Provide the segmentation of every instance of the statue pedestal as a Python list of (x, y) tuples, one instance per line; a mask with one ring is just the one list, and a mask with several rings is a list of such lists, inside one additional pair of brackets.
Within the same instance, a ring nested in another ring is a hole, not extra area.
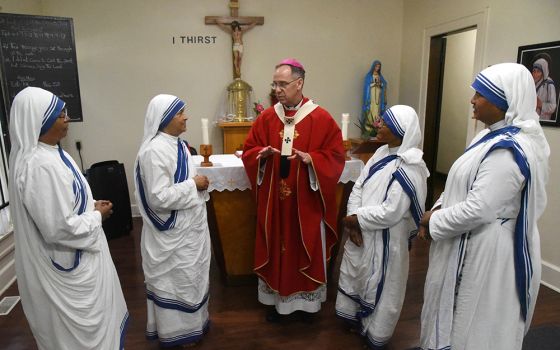
[(243, 145), (250, 129), (253, 123), (249, 121), (242, 122), (221, 122), (217, 125), (222, 129), (223, 133), (223, 154), (231, 154), (235, 153), (235, 151), (243, 149)]

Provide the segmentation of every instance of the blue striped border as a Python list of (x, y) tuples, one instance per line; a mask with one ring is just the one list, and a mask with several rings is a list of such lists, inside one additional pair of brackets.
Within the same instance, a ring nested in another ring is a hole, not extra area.
[(500, 109), (504, 111), (508, 111), (508, 104), (506, 96), (503, 90), (496, 85), (489, 79), (481, 73), (479, 73), (471, 85), (473, 89), (479, 93)]
[(410, 210), (413, 218), (418, 229), (420, 221), (423, 214), (423, 211), (419, 202), (416, 194), (416, 190), (412, 182), (409, 177), (406, 173), (403, 168), (399, 168), (393, 175), (399, 183), (405, 192), (411, 200)]
[(153, 292), (146, 289), (147, 299), (152, 300), (158, 307), (162, 308), (175, 310), (188, 313), (194, 313), (198, 311), (204, 304), (206, 304), (209, 298), (209, 293), (206, 294), (203, 299), (199, 304), (191, 305), (181, 301), (162, 297), (158, 296)]
[(120, 329), (121, 333), (120, 338), (120, 350), (123, 350), (124, 348), (124, 344), (126, 336), (128, 329), (130, 319), (130, 315), (128, 311), (128, 309), (121, 323)]
[[(141, 176), (140, 162), (138, 162), (136, 170), (136, 179), (137, 189), (140, 196), (142, 206), (148, 218), (157, 230), (164, 231), (174, 228), (177, 218), (177, 210), (172, 210), (168, 219), (165, 220), (158, 216), (156, 212), (150, 207), (146, 197), (144, 187)], [(188, 164), (188, 152), (186, 143), (179, 138), (177, 141), (177, 163), (174, 175), (174, 183), (179, 183), (184, 181), (189, 177)]]
[(532, 259), (528, 250), (529, 246), (527, 234), (528, 230), (527, 212), (528, 200), (528, 193), (532, 182), (530, 168), (525, 153), (518, 143), (513, 138), (509, 137), (499, 141), (492, 146), (483, 159), (484, 160), (493, 150), (500, 149), (509, 149), (513, 152), (514, 159), (526, 181), (524, 188), (522, 190), (522, 195), (519, 213), (517, 217), (514, 236), (514, 258), (516, 277), (516, 283), (523, 319), (526, 320), (529, 307), (531, 302), (530, 285), (533, 274)]
[(362, 183), (362, 188), (368, 180), (378, 171), (382, 169), (389, 163), (397, 158), (397, 155), (389, 155), (374, 163), (369, 169), (369, 171), (367, 176)]
[(52, 126), (62, 111), (66, 103), (57, 97), (58, 96), (53, 95), (52, 96), (50, 103), (47, 109), (44, 114), (42, 122), (42, 126), (40, 130), (40, 136), (47, 132)]
[[(349, 298), (357, 304), (363, 309), (367, 310), (368, 314), (370, 314), (374, 311), (375, 307), (375, 304), (364, 301), (359, 295), (355, 294), (350, 294), (345, 291), (340, 287), (337, 288), (338, 292)], [(358, 319), (356, 316), (356, 320)]]
[(401, 138), (401, 139), (404, 137), (405, 131), (400, 124), (399, 124), (397, 119), (391, 110), (392, 109), (389, 109), (385, 111), (385, 112), (382, 116), (382, 118), (385, 123), (389, 128), (393, 134)]
[(210, 320), (207, 320), (205, 324), (201, 330), (191, 332), (168, 338), (160, 338), (157, 331), (146, 332), (146, 338), (149, 340), (154, 340), (158, 339), (161, 347), (172, 347), (192, 343), (198, 342), (204, 335), (208, 331), (210, 324)]
[(160, 130), (164, 129), (175, 116), (185, 105), (185, 103), (181, 100), (177, 98), (170, 104), (162, 116), (162, 118), (159, 126), (159, 130)]

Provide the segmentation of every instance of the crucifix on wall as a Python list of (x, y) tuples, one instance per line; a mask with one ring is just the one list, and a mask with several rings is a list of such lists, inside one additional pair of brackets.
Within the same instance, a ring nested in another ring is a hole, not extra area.
[(264, 25), (264, 17), (254, 17), (238, 16), (239, 2), (238, 0), (229, 0), (230, 16), (205, 16), (205, 24), (216, 24), (223, 30), (231, 34), (232, 40), (233, 75), (234, 79), (241, 79), (241, 66), (244, 47), (242, 37), (244, 33), (251, 29), (256, 25)]

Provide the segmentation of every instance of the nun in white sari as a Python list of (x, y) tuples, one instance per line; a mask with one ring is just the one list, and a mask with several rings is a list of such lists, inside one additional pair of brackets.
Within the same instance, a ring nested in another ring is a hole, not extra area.
[(348, 201), (348, 215), (343, 221), (349, 233), (349, 239), (345, 244), (336, 303), (336, 315), (358, 326), (361, 334), (365, 336), (370, 348), (382, 349), (391, 338), (399, 317), (405, 295), (409, 264), (409, 239), (413, 238), (417, 231), (420, 219), (424, 211), (427, 188), (426, 181), (429, 173), (422, 158), (423, 152), (417, 148), (421, 140), (421, 136), (417, 114), (410, 106), (396, 105), (387, 110), (382, 117), (384, 124), (378, 132), (377, 140), (389, 143), (379, 148), (368, 162), (356, 182)]
[(186, 142), (177, 137), (186, 130), (185, 103), (176, 97), (169, 95), (158, 95), (151, 100), (146, 113), (144, 135), (135, 165), (136, 200), (139, 206), (143, 221), (141, 244), (142, 262), (145, 278), (147, 297), (147, 325), (146, 336), (150, 339), (158, 339), (162, 346), (190, 345), (201, 339), (209, 324), (208, 307), (209, 289), (210, 241), (206, 210), (208, 179), (204, 176), (196, 175), (196, 170)]
[(545, 185), (548, 179), (548, 159), (550, 151), (535, 111), (536, 95), (531, 73), (522, 65), (511, 63), (493, 65), (479, 73), (472, 85), (476, 92), (471, 101), (473, 105), (473, 117), (488, 126), (475, 137), (463, 155), (456, 160), (449, 172), (444, 192), (432, 210), (422, 217), (420, 236), (432, 239), (421, 321), (421, 349), (477, 349), (510, 350), (521, 349), (523, 338), (529, 328), (537, 297), (541, 274), (540, 241), (537, 222), (546, 205)]
[(10, 138), (12, 144), (9, 177), (10, 205), (14, 223), (17, 280), (24, 311), (39, 349), (61, 350), (90, 349), (122, 349), (129, 316), (119, 281), (102, 227), (102, 219), (110, 215), (112, 205), (107, 201), (94, 202), (89, 186), (72, 158), (56, 144), (67, 134), (68, 122), (64, 108), (65, 103), (48, 91), (39, 88), (27, 87), (15, 96), (10, 113)]
[(557, 108), (555, 83), (550, 77), (548, 63), (544, 58), (539, 58), (533, 63), (532, 74), (535, 83), (535, 87), (537, 95), (537, 112), (541, 120), (554, 120), (553, 115)]

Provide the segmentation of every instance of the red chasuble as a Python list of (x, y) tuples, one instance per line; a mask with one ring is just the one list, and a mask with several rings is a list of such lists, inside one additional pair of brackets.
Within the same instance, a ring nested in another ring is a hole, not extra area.
[[(255, 121), (245, 142), (242, 159), (257, 202), (257, 221), (254, 272), (273, 289), (282, 296), (288, 296), (295, 293), (313, 291), (326, 282), (325, 269), (323, 258), (320, 223), (323, 219), (325, 223), (325, 235), (326, 261), (330, 259), (332, 246), (337, 242), (336, 223), (336, 187), (345, 163), (341, 132), (335, 121), (328, 112), (320, 107), (316, 108), (295, 126), (293, 148), (310, 154), (312, 158), (312, 166), (316, 175), (318, 190), (313, 192), (310, 184), (309, 166), (298, 160), (291, 160), (289, 175), (285, 178), (280, 178), (280, 155), (274, 155), (264, 159), (256, 159), (258, 152), (269, 145), (281, 151), (284, 125), (272, 106), (263, 112)], [(262, 183), (257, 185), (259, 167), (263, 161), (265, 170)], [(285, 110), (286, 116), (293, 116), (296, 112)]]

